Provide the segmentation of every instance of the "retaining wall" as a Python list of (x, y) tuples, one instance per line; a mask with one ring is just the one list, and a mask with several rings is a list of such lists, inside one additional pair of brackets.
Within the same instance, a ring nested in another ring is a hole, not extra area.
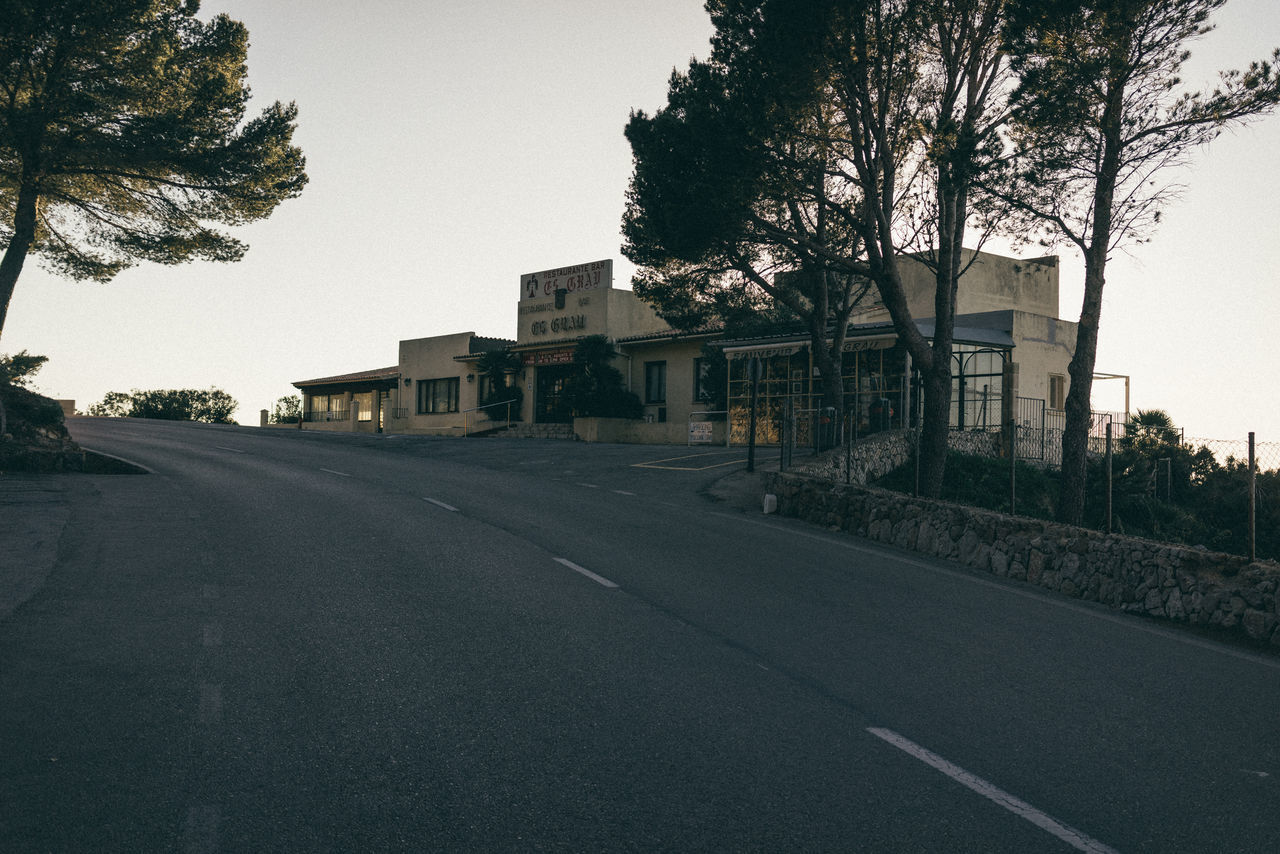
[(860, 486), (840, 484), (792, 473), (765, 473), (765, 490), (777, 496), (777, 512), (919, 553), (948, 560), (1001, 577), (1021, 580), (1082, 600), (1102, 602), (1120, 610), (1192, 625), (1216, 627), (1280, 649), (1279, 565), (1272, 561), (1250, 563), (1246, 558), (1009, 515)]

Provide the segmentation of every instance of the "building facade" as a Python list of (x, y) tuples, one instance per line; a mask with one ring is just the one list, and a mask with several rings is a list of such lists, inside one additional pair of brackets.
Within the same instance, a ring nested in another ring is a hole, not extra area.
[[(516, 420), (525, 425), (565, 425), (565, 431), (588, 440), (662, 443), (747, 441), (752, 369), (760, 370), (756, 441), (777, 442), (784, 406), (800, 413), (817, 411), (822, 395), (806, 332), (784, 329), (751, 339), (727, 340), (717, 331), (679, 332), (632, 292), (614, 287), (612, 261), (604, 260), (524, 274), (519, 281), (516, 340), (486, 337), (469, 332), (400, 341), (396, 367), (294, 383), (304, 397), (304, 429), (336, 429), (459, 436), (503, 424), (518, 401)], [(954, 332), (952, 424), (961, 429), (998, 427), (1018, 397), (1038, 398), (1059, 409), (1067, 391), (1067, 366), (1075, 346), (1075, 324), (1058, 318), (1058, 270), (1056, 257), (1022, 260), (966, 250)], [(898, 341), (886, 310), (873, 295), (856, 313), (848, 331), (841, 361), (847, 421), (859, 432), (914, 424), (919, 412), (919, 386), (908, 354)], [(566, 383), (576, 370), (573, 353), (580, 339), (598, 334), (613, 343), (625, 385), (644, 405), (641, 420), (575, 418), (563, 396)], [(924, 264), (907, 258), (903, 265), (909, 303), (922, 335), (932, 336), (933, 274)], [(706, 352), (707, 344), (722, 350), (728, 365)]]

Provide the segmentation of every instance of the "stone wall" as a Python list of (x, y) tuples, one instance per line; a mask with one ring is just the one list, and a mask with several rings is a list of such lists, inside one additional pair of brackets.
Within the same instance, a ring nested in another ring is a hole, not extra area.
[[(863, 485), (876, 480), (908, 462), (912, 456), (914, 437), (911, 430), (891, 430), (873, 434), (858, 440), (849, 449), (839, 448), (817, 456), (792, 467), (793, 472), (831, 481)], [(1000, 432), (970, 431), (951, 431), (948, 437), (949, 447), (956, 452), (990, 457), (999, 455)], [(846, 462), (849, 472), (846, 476)]]
[(3, 409), (4, 430), (0, 430), (0, 471), (48, 472), (53, 471), (79, 471), (83, 463), (83, 455), (66, 430), (64, 413), (58, 402), (34, 393), (24, 388), (0, 382), (0, 405)]
[(792, 473), (766, 473), (765, 490), (777, 497), (777, 512), (928, 556), (951, 560), (973, 569), (1034, 584), (1079, 599), (1101, 602), (1117, 609), (1181, 623), (1215, 627), (1280, 649), (1279, 565), (1272, 561), (1249, 563), (1246, 558), (1112, 534), (925, 499), (872, 488), (842, 485)]

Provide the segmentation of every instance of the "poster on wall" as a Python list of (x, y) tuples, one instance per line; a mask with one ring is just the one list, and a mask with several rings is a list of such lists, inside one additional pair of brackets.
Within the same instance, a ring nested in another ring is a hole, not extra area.
[(557, 290), (564, 290), (568, 294), (612, 288), (612, 259), (603, 260), (525, 274), (520, 277), (520, 302), (554, 297)]

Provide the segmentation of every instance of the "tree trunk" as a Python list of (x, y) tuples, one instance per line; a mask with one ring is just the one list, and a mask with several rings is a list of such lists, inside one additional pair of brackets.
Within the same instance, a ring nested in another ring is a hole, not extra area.
[(935, 360), (945, 366), (940, 369), (936, 367), (921, 372), (923, 396), (922, 409), (922, 429), (920, 445), (920, 477), (919, 488), (921, 496), (937, 498), (941, 495), (949, 443), (950, 419), (951, 378), (949, 360), (939, 359), (935, 350)]
[(1091, 389), (1096, 357), (1103, 289), (1105, 282), (1105, 243), (1100, 251), (1092, 248), (1086, 260), (1084, 299), (1078, 325), (1075, 351), (1068, 368), (1070, 387), (1065, 403), (1065, 419), (1062, 454), (1062, 475), (1057, 513), (1059, 521), (1075, 525), (1082, 523), (1084, 513), (1089, 432), (1092, 426)]
[(18, 194), (15, 214), (13, 235), (0, 262), (0, 335), (2, 335), (9, 304), (29, 250), (34, 241), (35, 232), (38, 191), (32, 182), (27, 181), (22, 184)]

